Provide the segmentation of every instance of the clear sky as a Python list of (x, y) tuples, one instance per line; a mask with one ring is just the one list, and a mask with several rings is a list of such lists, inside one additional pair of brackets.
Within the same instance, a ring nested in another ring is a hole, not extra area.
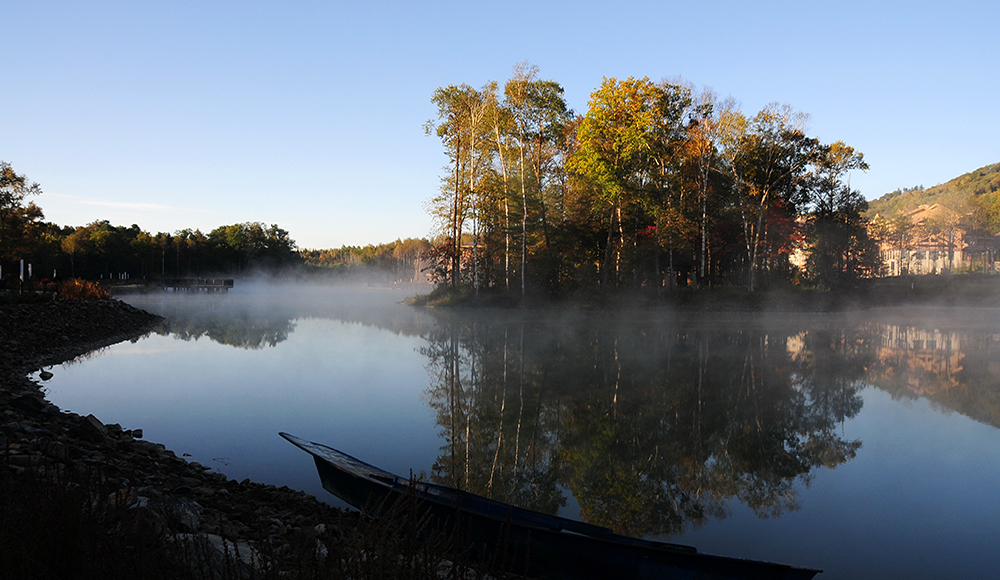
[(425, 136), (422, 125), (436, 114), (429, 98), (438, 86), (507, 81), (514, 64), (527, 60), (539, 67), (541, 78), (559, 82), (572, 109), (582, 114), (603, 77), (678, 78), (740, 101), (742, 110), (751, 115), (770, 102), (782, 102), (810, 115), (809, 133), (825, 142), (841, 140), (863, 152), (872, 170), (851, 175), (851, 184), (870, 199), (901, 187), (937, 184), (1000, 159), (1000, 2), (761, 1), (475, 2), (251, 2), (200, 1), (64, 2), (6, 0), (0, 3), (0, 61), (2, 68), (0, 158), (41, 185), (45, 193), (36, 200), (50, 222), (75, 226), (106, 218), (117, 226), (135, 223), (149, 232), (202, 229), (246, 221), (278, 223), (305, 249), (372, 244), (432, 234), (423, 203), (436, 193), (446, 160), (438, 138)]

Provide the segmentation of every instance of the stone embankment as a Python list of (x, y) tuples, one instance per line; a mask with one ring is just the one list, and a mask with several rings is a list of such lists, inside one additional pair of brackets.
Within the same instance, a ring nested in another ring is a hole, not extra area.
[(97, 476), (103, 494), (135, 511), (137, 521), (155, 535), (174, 538), (183, 533), (200, 537), (216, 545), (268, 541), (268, 553), (279, 556), (289, 550), (290, 541), (335, 542), (354, 516), (331, 507), (302, 492), (245, 481), (239, 482), (179, 457), (160, 444), (144, 441), (141, 429), (103, 423), (95, 417), (63, 412), (45, 399), (39, 385), (28, 378), (28, 374), (123, 340), (136, 339), (163, 319), (116, 301), (0, 305), (0, 469), (21, 478), (40, 472), (60, 476), (77, 472)]

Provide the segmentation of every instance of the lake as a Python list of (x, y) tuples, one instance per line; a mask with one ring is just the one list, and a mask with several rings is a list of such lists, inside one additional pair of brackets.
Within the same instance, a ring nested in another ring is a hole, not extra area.
[(703, 552), (822, 568), (821, 578), (995, 578), (1000, 557), (1000, 308), (885, 309), (837, 315), (636, 312), (594, 313), (571, 311), (427, 311), (398, 304), (414, 290), (335, 287), (282, 287), (244, 283), (226, 295), (154, 295), (122, 297), (130, 303), (168, 318), (168, 325), (135, 341), (118, 344), (51, 369), (55, 376), (44, 385), (49, 399), (61, 408), (144, 431), (144, 436), (228, 476), (301, 489), (342, 508), (344, 504), (321, 489), (311, 458), (277, 436), (282, 430), (334, 447), (400, 475), (414, 475), (534, 509), (608, 526), (622, 533), (693, 545)]

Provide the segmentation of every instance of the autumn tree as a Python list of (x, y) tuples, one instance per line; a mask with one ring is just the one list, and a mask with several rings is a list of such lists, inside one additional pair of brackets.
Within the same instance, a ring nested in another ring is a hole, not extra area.
[[(553, 175), (558, 174), (564, 126), (572, 117), (562, 96), (563, 90), (556, 82), (538, 79), (537, 68), (526, 62), (515, 66), (513, 77), (505, 84), (501, 96), (498, 84), (491, 81), (478, 90), (466, 85), (453, 85), (437, 89), (432, 98), (438, 109), (438, 118), (425, 124), (425, 129), (441, 138), (449, 162), (440, 193), (428, 204), (428, 211), (434, 216), (443, 235), (443, 244), (432, 251), (445, 266), (439, 268), (453, 289), (465, 278), (478, 291), (481, 285), (509, 288), (511, 275), (516, 270), (524, 294), (528, 282), (529, 258), (534, 242), (540, 239), (543, 252), (550, 249), (550, 219), (546, 196)], [(514, 245), (519, 246), (520, 266), (513, 265)], [(471, 239), (465, 239), (468, 226), (471, 230)]]
[(809, 165), (814, 159), (819, 147), (819, 141), (804, 134), (807, 115), (793, 111), (788, 105), (770, 104), (750, 119), (736, 110), (726, 111), (722, 119), (722, 153), (733, 182), (734, 192), (740, 210), (745, 258), (746, 285), (751, 292), (757, 289), (760, 270), (780, 266), (782, 258), (787, 263), (796, 212), (796, 204)]
[[(608, 287), (611, 271), (615, 273), (615, 283), (619, 282), (622, 265), (622, 253), (626, 243), (622, 211), (638, 201), (637, 195), (644, 184), (645, 172), (639, 170), (649, 152), (655, 131), (661, 90), (647, 78), (635, 79), (631, 77), (623, 81), (612, 78), (605, 78), (600, 88), (592, 93), (587, 112), (579, 126), (577, 134), (578, 148), (569, 162), (570, 170), (586, 178), (596, 189), (600, 206), (598, 210), (607, 215), (607, 239), (602, 277), (602, 287)], [(614, 238), (617, 230), (617, 244)]]
[(689, 206), (694, 200), (695, 189), (689, 189), (682, 177), (681, 169), (684, 159), (685, 145), (689, 139), (687, 127), (693, 118), (703, 116), (702, 111), (694, 107), (691, 88), (680, 84), (664, 82), (657, 86), (658, 91), (654, 121), (645, 167), (639, 169), (647, 173), (646, 181), (648, 193), (642, 197), (643, 208), (652, 215), (654, 222), (654, 267), (657, 289), (662, 286), (660, 255), (665, 243), (668, 256), (668, 285), (673, 288), (675, 277), (674, 251), (692, 237), (696, 224), (690, 218)]
[(503, 289), (509, 290), (511, 271), (510, 263), (512, 230), (511, 225), (511, 200), (512, 160), (518, 150), (514, 133), (515, 122), (510, 108), (499, 100), (496, 83), (490, 83), (486, 94), (489, 104), (487, 111), (486, 123), (492, 139), (492, 147), (495, 152), (494, 185), (496, 195), (492, 196), (495, 204), (495, 214), (496, 218), (492, 233), (503, 238)]
[(693, 97), (693, 108), (687, 127), (686, 138), (682, 144), (682, 173), (690, 176), (692, 187), (697, 194), (698, 251), (698, 284), (703, 284), (707, 281), (709, 273), (709, 244), (710, 220), (715, 221), (718, 217), (718, 210), (713, 206), (710, 214), (710, 204), (716, 205), (715, 192), (722, 189), (716, 186), (718, 176), (725, 173), (720, 171), (719, 148), (721, 133), (720, 112), (733, 107), (732, 101), (717, 104), (715, 94), (707, 89)]
[[(489, 133), (485, 122), (491, 101), (483, 95), (490, 91), (488, 87), (481, 91), (464, 84), (459, 86), (452, 86), (436, 89), (431, 101), (438, 107), (438, 122), (430, 121), (424, 126), (427, 133), (435, 133), (443, 142), (450, 166), (449, 176), (443, 179), (441, 194), (433, 199), (429, 209), (437, 219), (446, 236), (443, 258), (448, 262), (450, 285), (457, 290), (461, 275), (462, 237), (466, 220), (478, 209), (476, 196), (487, 163)], [(478, 240), (474, 240), (473, 251), (478, 252)]]

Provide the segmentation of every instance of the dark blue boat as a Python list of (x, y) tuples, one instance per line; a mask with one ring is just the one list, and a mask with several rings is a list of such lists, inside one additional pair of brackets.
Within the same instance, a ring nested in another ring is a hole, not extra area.
[(313, 456), (324, 488), (350, 505), (377, 516), (391, 515), (400, 501), (411, 501), (419, 512), (421, 521), (430, 522), (437, 530), (451, 530), (470, 550), (496, 554), (497, 546), (503, 546), (502, 559), (510, 571), (531, 577), (558, 579), (671, 579), (732, 580), (736, 579), (807, 580), (814, 577), (819, 570), (758, 561), (703, 554), (692, 547), (623, 536), (603, 527), (523, 509), (453, 488), (402, 478), (329, 447), (308, 441), (286, 433), (280, 435)]

